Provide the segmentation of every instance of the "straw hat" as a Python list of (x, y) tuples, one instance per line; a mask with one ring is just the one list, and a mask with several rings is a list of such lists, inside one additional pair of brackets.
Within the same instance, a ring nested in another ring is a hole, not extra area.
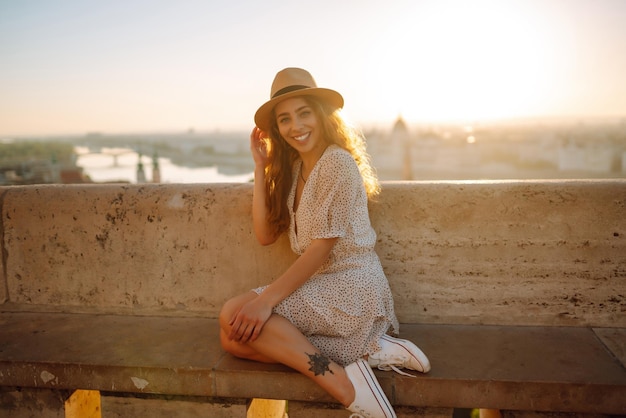
[(308, 71), (298, 68), (285, 68), (276, 74), (271, 87), (270, 100), (262, 105), (255, 114), (254, 119), (256, 126), (267, 133), (271, 126), (271, 121), (273, 109), (279, 102), (296, 96), (307, 95), (314, 96), (333, 106), (337, 109), (343, 107), (344, 101), (342, 96), (336, 91), (329, 89), (317, 87), (316, 83), (312, 76)]

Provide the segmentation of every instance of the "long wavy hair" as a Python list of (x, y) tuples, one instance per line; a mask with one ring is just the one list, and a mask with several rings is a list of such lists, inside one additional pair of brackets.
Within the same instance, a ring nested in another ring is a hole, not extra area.
[[(272, 117), (271, 128), (268, 134), (269, 138), (265, 138), (268, 155), (268, 163), (265, 169), (266, 205), (268, 209), (268, 222), (277, 234), (284, 232), (289, 228), (290, 219), (287, 204), (287, 199), (293, 180), (293, 164), (299, 157), (298, 152), (287, 143), (280, 135), (275, 118)], [(340, 110), (336, 110), (312, 96), (301, 96), (310, 105), (318, 120), (323, 140), (329, 145), (335, 144), (348, 151), (353, 157), (359, 169), (368, 198), (373, 199), (380, 191), (380, 185), (375, 172), (371, 165), (370, 158), (367, 152), (365, 139), (361, 131), (350, 124), (342, 117)]]

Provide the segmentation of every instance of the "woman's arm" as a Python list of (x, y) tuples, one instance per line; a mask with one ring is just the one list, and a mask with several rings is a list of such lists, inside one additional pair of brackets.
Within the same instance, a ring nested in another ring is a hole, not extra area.
[(279, 277), (273, 282), (257, 297), (242, 307), (231, 320), (231, 333), (228, 338), (244, 343), (255, 340), (260, 333), (265, 322), (271, 314), (272, 308), (307, 281), (322, 265), (328, 258), (338, 238), (313, 240), (302, 255)]
[(307, 281), (322, 265), (328, 258), (334, 245), (339, 238), (331, 238), (329, 239), (319, 239), (313, 240), (302, 255), (278, 278), (266, 288), (260, 297), (264, 302), (273, 308), (276, 305)]
[(265, 143), (262, 139), (266, 134), (256, 127), (252, 131), (250, 137), (250, 149), (255, 163), (253, 197), (252, 213), (253, 223), (253, 228), (258, 241), (263, 245), (268, 245), (274, 243), (279, 236), (271, 229), (267, 219), (268, 210), (266, 204), (265, 169), (267, 162), (267, 152)]

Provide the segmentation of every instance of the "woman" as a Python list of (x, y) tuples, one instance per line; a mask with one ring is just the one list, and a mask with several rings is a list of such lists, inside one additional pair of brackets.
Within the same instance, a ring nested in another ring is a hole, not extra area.
[(344, 122), (338, 111), (343, 105), (343, 97), (336, 91), (317, 87), (313, 78), (306, 70), (288, 67), (277, 74), (271, 87), (271, 99), (258, 109), (250, 139), (255, 168), (252, 215), (255, 234), (261, 244), (270, 245), (284, 232), (288, 233), (292, 249), (299, 257), (284, 273), (270, 284), (229, 300), (220, 314), (222, 348), (238, 357), (265, 362), (283, 363), (311, 378), (358, 417), (396, 417), (393, 409), (380, 387), (370, 366), (385, 370), (403, 368), (427, 372), (430, 367), (427, 357), (411, 342), (394, 338), (386, 334), (389, 330), (397, 334), (399, 326), (395, 315), (391, 291), (374, 248), (376, 236), (369, 219), (367, 198), (378, 194), (379, 185), (370, 165), (362, 136)]

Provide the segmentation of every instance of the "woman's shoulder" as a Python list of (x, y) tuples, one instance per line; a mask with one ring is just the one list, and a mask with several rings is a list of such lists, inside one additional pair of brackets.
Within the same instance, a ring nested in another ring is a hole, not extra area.
[(345, 179), (347, 177), (351, 178), (359, 175), (359, 171), (356, 163), (350, 152), (334, 144), (329, 146), (320, 160), (320, 175), (325, 178), (329, 178), (335, 181), (341, 178)]
[(332, 163), (339, 163), (343, 164), (350, 163), (355, 163), (354, 159), (350, 153), (350, 152), (339, 146), (335, 144), (328, 146), (328, 147), (323, 156), (323, 160)]

